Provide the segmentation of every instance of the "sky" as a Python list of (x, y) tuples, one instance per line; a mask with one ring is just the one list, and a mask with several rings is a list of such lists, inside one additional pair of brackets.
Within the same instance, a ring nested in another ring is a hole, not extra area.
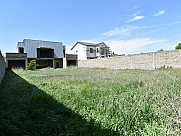
[(101, 42), (105, 42), (111, 49), (114, 53), (121, 54), (131, 54), (156, 51), (161, 49), (166, 50), (174, 50), (176, 45), (181, 41), (181, 13), (180, 15), (181, 4), (181, 0), (0, 0), (0, 49), (4, 55), (5, 52), (16, 52), (16, 48), (17, 42), (22, 41), (25, 39), (47, 40), (61, 42), (66, 46), (67, 53), (69, 50), (77, 41), (92, 42), (98, 43)]

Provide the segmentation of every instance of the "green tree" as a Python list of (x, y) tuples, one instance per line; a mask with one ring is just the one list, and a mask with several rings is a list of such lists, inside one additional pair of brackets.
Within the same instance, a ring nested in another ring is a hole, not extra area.
[(163, 52), (165, 50), (161, 49), (159, 50), (157, 51), (159, 52)]
[(35, 70), (36, 68), (36, 61), (35, 60), (31, 60), (28, 64), (28, 70)]
[(181, 49), (181, 43), (180, 43), (175, 47), (176, 51), (177, 49)]

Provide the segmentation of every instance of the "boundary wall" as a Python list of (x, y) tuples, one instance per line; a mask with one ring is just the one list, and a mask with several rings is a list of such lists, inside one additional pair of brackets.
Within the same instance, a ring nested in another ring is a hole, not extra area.
[(5, 74), (5, 70), (6, 64), (3, 56), (2, 55), (1, 50), (0, 53), (0, 84)]
[(172, 50), (168, 51), (154, 52), (147, 53), (135, 54), (123, 56), (113, 57), (105, 58), (93, 59), (78, 61), (78, 67), (98, 68), (102, 68), (119, 69), (146, 69), (150, 70), (163, 67), (181, 68), (181, 50)]

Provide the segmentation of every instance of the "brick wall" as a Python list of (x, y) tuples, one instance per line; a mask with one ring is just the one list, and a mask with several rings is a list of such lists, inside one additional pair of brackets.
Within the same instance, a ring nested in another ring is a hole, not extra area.
[(0, 53), (0, 84), (4, 76), (5, 72), (5, 63), (4, 58), (1, 53), (1, 50)]
[(131, 55), (115, 57), (106, 58), (96, 59), (87, 60), (79, 61), (78, 63), (78, 67), (82, 67), (97, 68), (101, 68), (120, 69), (152, 69), (159, 68), (164, 66), (166, 67), (181, 68), (181, 50), (172, 50), (172, 51), (154, 52), (148, 53), (144, 53)]

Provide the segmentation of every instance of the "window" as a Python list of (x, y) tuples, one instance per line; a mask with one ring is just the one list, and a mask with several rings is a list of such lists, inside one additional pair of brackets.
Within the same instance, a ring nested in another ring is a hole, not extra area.
[(24, 48), (23, 47), (19, 47), (19, 53), (24, 53)]
[(90, 48), (90, 53), (93, 53), (93, 48)]

